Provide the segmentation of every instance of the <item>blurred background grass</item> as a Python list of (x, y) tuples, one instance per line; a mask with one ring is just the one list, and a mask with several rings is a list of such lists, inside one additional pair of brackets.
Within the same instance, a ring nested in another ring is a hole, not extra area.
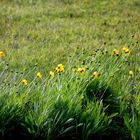
[(68, 57), (74, 53), (76, 47), (78, 47), (82, 50), (85, 48), (87, 52), (91, 52), (98, 48), (106, 48), (109, 50), (116, 48), (122, 48), (123, 46), (127, 46), (131, 48), (137, 47), (140, 40), (140, 14), (140, 0), (124, 0), (126, 1), (118, 0), (61, 0), (1, 0), (0, 3), (0, 43), (0, 49), (6, 52), (8, 56), (6, 61), (10, 64), (11, 68), (15, 68), (20, 67), (22, 70), (25, 66), (30, 67), (38, 63), (41, 68), (46, 67), (46, 70), (50, 69), (52, 64), (66, 62)]

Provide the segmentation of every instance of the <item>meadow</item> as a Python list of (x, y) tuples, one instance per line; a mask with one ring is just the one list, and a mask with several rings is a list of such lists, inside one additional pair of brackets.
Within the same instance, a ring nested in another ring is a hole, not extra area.
[(140, 140), (140, 13), (140, 0), (0, 0), (0, 140), (62, 140), (66, 139), (75, 140), (103, 140), (107, 139), (122, 140)]

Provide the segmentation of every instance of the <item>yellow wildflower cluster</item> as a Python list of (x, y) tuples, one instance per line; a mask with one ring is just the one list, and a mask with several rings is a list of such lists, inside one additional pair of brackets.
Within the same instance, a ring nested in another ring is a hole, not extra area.
[(129, 75), (133, 77), (134, 75), (134, 73), (131, 69), (129, 72)]
[(37, 76), (38, 79), (42, 79), (42, 75), (41, 72), (38, 72), (36, 76)]
[(118, 49), (114, 49), (113, 52), (113, 56), (119, 56), (119, 52), (120, 53)]
[(125, 47), (123, 47), (122, 50), (123, 50), (125, 54), (129, 54), (130, 52), (129, 48)]
[[(120, 51), (118, 49), (114, 49), (113, 52), (113, 56), (119, 56), (120, 55)], [(130, 54), (130, 51), (128, 47), (123, 47), (122, 50), (125, 54)]]
[(28, 85), (28, 81), (25, 79), (23, 79), (22, 82), (23, 85), (26, 86)]
[(0, 51), (0, 58), (1, 58), (5, 57), (5, 53), (2, 51)]
[(97, 79), (98, 78), (102, 75), (98, 72), (96, 71), (94, 72), (93, 73), (93, 78)]
[(58, 64), (54, 71), (51, 70), (49, 73), (49, 74), (53, 79), (55, 77), (55, 73), (58, 74), (62, 73), (63, 71), (64, 73), (64, 65), (62, 64)]
[(49, 74), (53, 79), (54, 77), (55, 76), (53, 71), (50, 71)]
[(83, 68), (78, 68), (77, 71), (78, 73), (83, 74), (85, 73), (86, 69), (87, 68), (81, 67)]
[(55, 69), (56, 74), (57, 73), (61, 73), (64, 72), (64, 68), (63, 64), (59, 64)]

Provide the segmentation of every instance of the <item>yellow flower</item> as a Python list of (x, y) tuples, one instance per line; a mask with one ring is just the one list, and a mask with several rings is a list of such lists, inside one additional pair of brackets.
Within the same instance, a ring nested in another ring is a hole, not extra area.
[(99, 78), (101, 74), (96, 71), (94, 72), (93, 73), (93, 78), (97, 79), (98, 78)]
[(124, 47), (121, 49), (125, 52), (123, 53), (129, 54), (130, 52), (129, 48), (125, 47)]
[(59, 63), (58, 68), (60, 71), (60, 72), (64, 72), (64, 67), (61, 63), (60, 65)]
[(140, 66), (138, 69), (138, 72), (140, 72)]
[(50, 71), (49, 74), (53, 79), (54, 77), (54, 72), (52, 71)]
[(134, 73), (131, 69), (129, 72), (129, 75), (134, 76)]
[(113, 56), (119, 56), (119, 50), (115, 49), (113, 51)]
[(38, 72), (36, 76), (37, 76), (38, 79), (42, 79), (42, 75), (41, 72)]
[(64, 72), (64, 66), (61, 64), (59, 64), (55, 69), (56, 73), (59, 73)]
[(5, 57), (5, 53), (2, 51), (0, 51), (0, 58), (1, 58)]
[(25, 79), (23, 79), (22, 82), (23, 85), (27, 86), (28, 85), (28, 81)]
[(86, 68), (82, 67), (84, 68), (78, 68), (77, 71), (78, 72), (81, 74), (84, 74), (86, 70)]
[(55, 70), (56, 73), (59, 73), (60, 71), (58, 67), (56, 67)]

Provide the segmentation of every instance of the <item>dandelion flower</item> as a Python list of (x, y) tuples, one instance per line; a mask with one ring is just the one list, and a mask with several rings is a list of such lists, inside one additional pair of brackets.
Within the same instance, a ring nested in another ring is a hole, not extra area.
[(122, 50), (123, 50), (125, 54), (129, 54), (130, 52), (129, 48), (125, 47), (123, 47)]
[(28, 81), (25, 79), (23, 79), (22, 82), (23, 85), (27, 86), (28, 85)]
[(77, 71), (78, 72), (81, 74), (84, 74), (86, 70), (86, 68), (82, 67), (84, 68), (78, 68)]
[(37, 76), (38, 79), (42, 79), (42, 73), (41, 72), (37, 72), (36, 76)]
[(59, 64), (58, 67), (59, 70), (60, 68), (60, 72), (64, 72), (64, 66), (61, 64)]
[(59, 73), (64, 72), (64, 68), (63, 64), (59, 64), (55, 69), (56, 73)]
[(37, 76), (38, 79), (42, 79), (42, 75), (41, 72), (38, 72), (36, 76)]
[(101, 74), (99, 72), (95, 71), (94, 73), (93, 71), (93, 78), (95, 78), (95, 79), (99, 78)]
[(2, 51), (0, 51), (0, 58), (1, 58), (5, 57), (5, 53)]
[(54, 77), (54, 72), (52, 71), (50, 71), (49, 74), (53, 79)]
[(131, 69), (129, 72), (129, 75), (133, 77), (134, 75), (134, 73)]
[(118, 49), (114, 49), (113, 52), (113, 56), (119, 56), (119, 50)]

